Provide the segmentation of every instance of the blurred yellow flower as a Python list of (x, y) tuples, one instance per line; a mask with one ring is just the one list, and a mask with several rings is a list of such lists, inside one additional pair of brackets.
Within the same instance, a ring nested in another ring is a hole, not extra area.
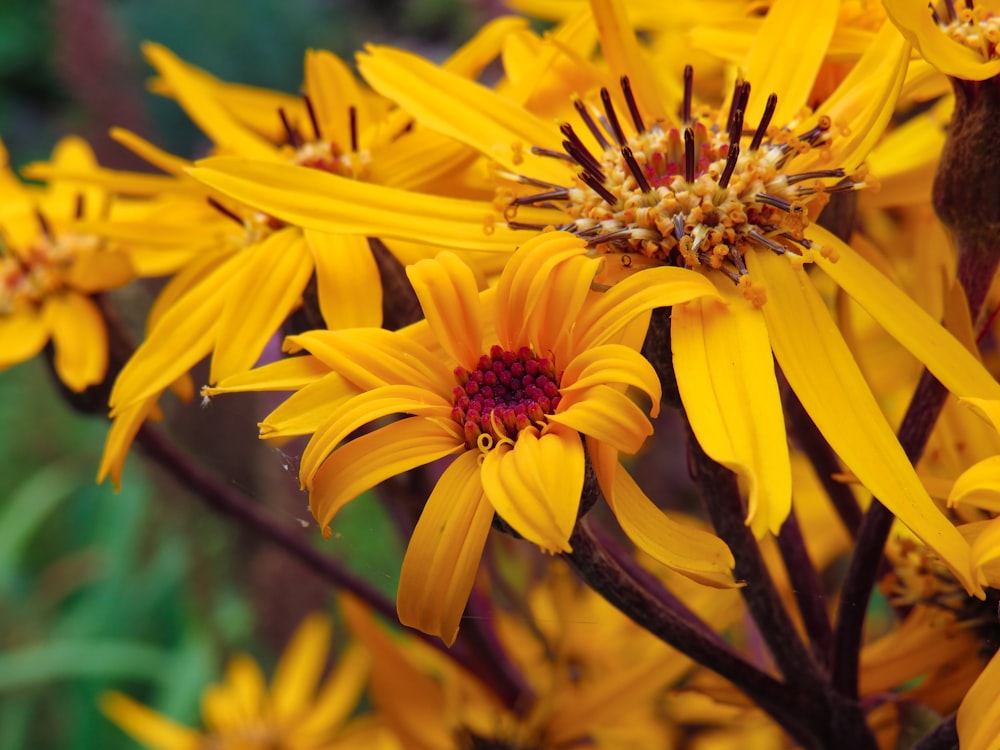
[(374, 716), (351, 717), (364, 690), (370, 667), (370, 658), (360, 645), (352, 645), (338, 657), (336, 667), (321, 684), (320, 680), (331, 643), (332, 624), (325, 615), (314, 614), (303, 620), (278, 663), (269, 688), (257, 663), (248, 655), (239, 655), (230, 660), (224, 682), (208, 687), (202, 697), (202, 713), (206, 728), (201, 731), (183, 726), (116, 691), (102, 696), (101, 710), (122, 729), (145, 746), (159, 750), (272, 750), (279, 747), (288, 750), (398, 750), (399, 744)]

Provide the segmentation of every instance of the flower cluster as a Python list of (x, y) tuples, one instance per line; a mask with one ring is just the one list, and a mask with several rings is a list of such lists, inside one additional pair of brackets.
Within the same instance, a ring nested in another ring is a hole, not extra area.
[[(105, 713), (151, 747), (703, 747), (712, 742), (867, 748), (898, 746), (911, 704), (946, 718), (936, 731), (971, 748), (996, 747), (996, 588), (1000, 586), (1000, 392), (991, 283), (1000, 255), (992, 207), (978, 205), (962, 174), (996, 174), (999, 9), (988, 3), (869, 3), (719, 2), (713, 18), (689, 2), (664, 15), (624, 0), (522, 3), (518, 9), (555, 21), (541, 36), (521, 16), (495, 18), (440, 65), (398, 48), (368, 45), (351, 66), (327, 51), (308, 51), (301, 96), (225, 83), (153, 43), (144, 47), (159, 92), (173, 97), (213, 145), (208, 157), (191, 162), (123, 129), (112, 135), (160, 174), (104, 169), (80, 139), (63, 140), (50, 161), (25, 168), (43, 187), (22, 185), (5, 165), (0, 180), (0, 368), (45, 353), (70, 392), (96, 388), (112, 419), (98, 476), (121, 485), (125, 458), (136, 439), (212, 504), (273, 538), (351, 592), (344, 617), (361, 642), (341, 655), (341, 670), (312, 697), (329, 644), (328, 625), (315, 618), (302, 626), (267, 693), (258, 667), (240, 659), (205, 699), (206, 734), (182, 728), (118, 693), (105, 700)], [(394, 640), (370, 615), (388, 610), (377, 594), (239, 498), (190, 467), (146, 421), (159, 416), (165, 391), (191, 398), (190, 372), (208, 357), (203, 398), (252, 392), (284, 393), (259, 420), (260, 436), (300, 455), (297, 477), (327, 541), (345, 505), (378, 493), (406, 539), (394, 612), (428, 642)], [(112, 289), (146, 276), (167, 276), (136, 347), (116, 321)], [(886, 622), (865, 634), (867, 604), (877, 588)], [(377, 716), (347, 721), (366, 682)]]

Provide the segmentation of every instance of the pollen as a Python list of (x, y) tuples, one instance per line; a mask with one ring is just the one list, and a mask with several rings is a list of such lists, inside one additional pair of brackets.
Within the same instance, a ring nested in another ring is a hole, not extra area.
[(972, 2), (958, 2), (946, 2), (940, 12), (932, 5), (932, 10), (935, 20), (946, 35), (954, 41), (978, 53), (984, 61), (999, 59), (997, 44), (1000, 39), (1000, 17), (991, 10), (982, 7), (974, 8)]
[(279, 108), (278, 113), (287, 137), (290, 163), (316, 169), (352, 179), (363, 180), (367, 174), (372, 157), (368, 150), (359, 148), (359, 142), (357, 130), (357, 112), (353, 106), (348, 108), (346, 115), (349, 124), (350, 142), (341, 144), (327, 138), (326, 133), (330, 128), (324, 126), (319, 120), (310, 99), (304, 96), (306, 107), (310, 122), (310, 132), (293, 124), (283, 109)]
[(494, 345), (488, 354), (482, 355), (475, 369), (468, 370), (460, 366), (454, 370), (457, 383), (453, 390), (452, 418), (463, 428), (467, 447), (485, 452), (501, 442), (513, 442), (520, 431), (532, 427), (540, 430), (546, 423), (546, 416), (554, 413), (560, 401), (559, 381), (552, 361), (546, 357), (540, 357), (527, 347), (521, 347), (516, 353)]
[(539, 228), (514, 220), (518, 207), (564, 210), (567, 221), (557, 227), (586, 239), (594, 254), (622, 254), (642, 256), (655, 263), (721, 273), (741, 287), (755, 305), (764, 304), (763, 290), (741, 283), (747, 274), (746, 255), (751, 252), (774, 252), (799, 265), (810, 260), (812, 243), (804, 233), (833, 194), (865, 187), (863, 174), (857, 180), (840, 168), (795, 170), (796, 161), (811, 153), (810, 165), (830, 161), (832, 143), (842, 136), (843, 127), (828, 116), (802, 112), (799, 119), (806, 126), (777, 126), (771, 122), (777, 107), (777, 96), (771, 93), (758, 123), (743, 123), (750, 92), (750, 83), (737, 82), (727, 110), (692, 110), (692, 74), (690, 67), (685, 71), (685, 93), (677, 124), (645, 123), (626, 77), (620, 82), (629, 117), (620, 117), (608, 90), (601, 90), (601, 107), (573, 100), (583, 127), (578, 133), (568, 121), (561, 125), (564, 153), (537, 149), (535, 153), (571, 162), (577, 170), (575, 185), (544, 185), (525, 177), (519, 182), (547, 189), (511, 199), (505, 215), (511, 228)]

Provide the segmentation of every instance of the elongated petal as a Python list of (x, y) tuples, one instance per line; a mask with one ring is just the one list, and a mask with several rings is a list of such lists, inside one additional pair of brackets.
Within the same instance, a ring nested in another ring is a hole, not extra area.
[(333, 370), (338, 372), (360, 388), (368, 389), (390, 384), (412, 384), (436, 391), (444, 397), (450, 397), (454, 376), (445, 364), (404, 333), (366, 328), (337, 331), (313, 331), (287, 338), (287, 344), (306, 349)]
[[(334, 669), (324, 682), (318, 694), (312, 702), (309, 712), (298, 719), (297, 731), (304, 735), (324, 734), (339, 726), (349, 717), (356, 707), (363, 692), (371, 670), (372, 657), (366, 648), (358, 642), (352, 642), (338, 655)], [(272, 688), (272, 693), (278, 692)]]
[(449, 647), (454, 642), (465, 607), (477, 573), (480, 559), (495, 511), (483, 492), (477, 451), (469, 451), (459, 457), (445, 470), (427, 501), (411, 537), (402, 566), (397, 596), (397, 608), (400, 623), (440, 637)]
[(577, 351), (607, 342), (629, 322), (641, 313), (660, 307), (668, 307), (704, 296), (719, 298), (719, 291), (704, 275), (687, 269), (668, 267), (656, 267), (642, 270), (616, 284), (606, 292), (596, 295), (583, 310), (574, 327), (574, 344)]
[(999, 581), (989, 579), (986, 568), (1000, 559), (1000, 519), (992, 519), (978, 535), (972, 545), (971, 554), (973, 570), (978, 582), (986, 586), (995, 586)]
[(815, 262), (901, 344), (926, 366), (931, 373), (958, 397), (1000, 401), (1000, 385), (962, 344), (909, 297), (847, 245), (829, 232), (816, 225), (809, 227), (808, 234), (823, 245), (834, 248), (839, 256), (835, 263), (817, 254)]
[(560, 149), (561, 138), (557, 124), (544, 122), (513, 101), (488, 88), (438, 67), (418, 56), (394, 48), (369, 46), (366, 53), (358, 56), (359, 69), (368, 82), (379, 92), (396, 102), (426, 126), (468, 145), (515, 173), (523, 172), (527, 161), (529, 173), (541, 179), (559, 183), (567, 178), (567, 168), (555, 160), (534, 156), (528, 151), (532, 146)]
[(718, 287), (728, 306), (708, 297), (673, 307), (671, 318), (671, 343), (677, 385), (692, 428), (701, 446), (710, 457), (746, 478), (749, 484), (747, 522), (759, 539), (767, 532), (777, 533), (790, 512), (792, 493), (791, 472), (784, 418), (764, 315), (741, 296), (731, 285)]
[(950, 508), (961, 504), (969, 505), (996, 513), (1000, 513), (1000, 456), (992, 456), (979, 462), (961, 474), (954, 484), (949, 494), (947, 503)]
[(367, 238), (358, 236), (337, 235), (309, 230), (305, 230), (304, 234), (315, 264), (318, 295), (320, 310), (329, 329), (361, 327), (378, 327), (382, 326), (383, 300), (381, 279)]
[(143, 47), (144, 54), (151, 63), (169, 83), (173, 94), (189, 116), (215, 143), (220, 149), (244, 156), (265, 159), (276, 159), (277, 155), (274, 147), (235, 121), (213, 95), (210, 86), (206, 84), (206, 74), (183, 62), (163, 46), (147, 42)]
[(312, 105), (322, 132), (317, 137), (333, 142), (343, 151), (351, 149), (351, 140), (349, 108), (353, 107), (356, 113), (356, 126), (358, 130), (366, 129), (370, 121), (367, 103), (355, 78), (348, 65), (331, 52), (324, 50), (307, 50), (305, 57), (305, 78), (304, 89)]
[(647, 437), (653, 433), (653, 427), (641, 408), (624, 394), (605, 385), (597, 385), (579, 394), (564, 394), (557, 413), (548, 417), (550, 422), (564, 426), (612, 445), (617, 449), (629, 454), (637, 452)]
[(50, 329), (45, 317), (34, 305), (13, 314), (0, 315), (0, 369), (28, 360), (42, 350), (50, 336)]
[(112, 692), (102, 695), (100, 705), (101, 711), (132, 737), (146, 746), (158, 750), (197, 750), (203, 746), (203, 738), (198, 732), (173, 721), (120, 693)]
[(609, 446), (588, 438), (587, 447), (605, 497), (623, 530), (636, 546), (667, 567), (697, 582), (714, 587), (729, 587), (737, 585), (732, 576), (735, 560), (727, 545), (715, 535), (688, 525), (678, 524), (654, 504), (642, 491), (618, 460), (616, 451)]
[(434, 259), (423, 260), (405, 270), (419, 300), (425, 316), (441, 345), (453, 360), (468, 369), (473, 369), (483, 353), (481, 303), (474, 273), (469, 266), (452, 253), (443, 252)]
[(632, 348), (618, 344), (608, 344), (586, 350), (570, 361), (560, 378), (560, 391), (564, 394), (577, 392), (598, 385), (607, 385), (616, 384), (632, 386), (640, 390), (650, 398), (652, 406), (651, 416), (655, 418), (659, 411), (659, 403), (661, 396), (661, 388), (658, 376), (648, 360)]
[(931, 500), (889, 426), (827, 310), (804, 270), (792, 268), (787, 259), (767, 253), (752, 253), (747, 256), (750, 272), (766, 279), (771, 292), (763, 308), (773, 351), (784, 374), (805, 408), (824, 436), (855, 476), (900, 520), (936, 552), (971, 593), (982, 594), (981, 588), (969, 578), (970, 547), (948, 519)]
[(106, 438), (96, 480), (99, 484), (109, 477), (117, 492), (121, 485), (121, 477), (125, 460), (136, 435), (144, 422), (155, 414), (157, 410), (156, 404), (159, 392), (127, 407), (118, 413), (114, 418)]
[(584, 454), (582, 441), (574, 430), (556, 428), (539, 437), (529, 430), (520, 431), (513, 449), (503, 444), (489, 452), (482, 463), (482, 481), (486, 494), (497, 513), (524, 538), (551, 552), (570, 551), (569, 538), (575, 524), (584, 480)]
[(121, 287), (133, 279), (136, 275), (128, 254), (120, 252), (95, 252), (80, 255), (67, 270), (65, 275), (66, 283), (76, 290), (86, 294), (91, 294)]
[(102, 381), (107, 370), (108, 352), (107, 330), (102, 316), (96, 304), (87, 297), (72, 293), (50, 296), (45, 302), (45, 315), (52, 334), (52, 339), (55, 349), (55, 368), (61, 380), (71, 389), (78, 392)]
[(323, 464), (314, 478), (310, 501), (311, 510), (327, 536), (331, 533), (329, 523), (344, 505), (362, 493), (388, 478), (448, 455), (460, 453), (465, 450), (464, 437), (458, 433), (458, 424), (437, 422), (421, 417), (411, 417), (391, 424), (351, 441), (332, 453)]
[(311, 355), (305, 355), (285, 358), (227, 378), (213, 387), (205, 387), (201, 390), (203, 395), (213, 396), (222, 393), (253, 391), (296, 391), (319, 380), (330, 373), (330, 368)]
[(269, 340), (299, 302), (303, 291), (313, 271), (312, 257), (299, 230), (288, 228), (271, 235), (264, 241), (241, 254), (240, 270), (232, 282), (217, 327), (217, 339), (211, 365), (209, 379), (212, 383), (251, 367), (257, 360)]
[(187, 167), (191, 166), (191, 162), (173, 155), (155, 146), (148, 141), (133, 133), (122, 128), (114, 127), (109, 130), (110, 137), (114, 140), (135, 153), (146, 161), (181, 180), (190, 180), (184, 171)]
[[(796, 0), (776, 0), (769, 9), (754, 39), (746, 64), (746, 79), (751, 85), (751, 95), (744, 121), (754, 128), (763, 114), (767, 98), (772, 92), (778, 94), (777, 105), (773, 118), (776, 123), (791, 122), (808, 103), (808, 98), (827, 52), (837, 21), (840, 4), (839, 0), (820, 0), (806, 5)], [(788, 44), (789, 39), (797, 40), (793, 46)]]
[(997, 750), (1000, 746), (1000, 703), (997, 699), (996, 687), (1000, 679), (1000, 654), (993, 656), (988, 664), (965, 696), (957, 712), (956, 723), (960, 746), (964, 750)]
[(332, 624), (328, 617), (315, 612), (306, 618), (298, 627), (281, 657), (271, 682), (272, 703), (276, 717), (280, 720), (297, 719), (299, 713), (309, 708), (330, 648), (332, 636)]
[(404, 385), (393, 385), (374, 389), (358, 395), (339, 407), (322, 427), (316, 431), (302, 455), (300, 475), (304, 487), (313, 488), (312, 479), (326, 457), (350, 434), (361, 427), (383, 417), (395, 414), (407, 414), (450, 419), (451, 403), (442, 399), (439, 395), (416, 386)]
[(486, 203), (418, 193), (352, 180), (310, 168), (233, 158), (219, 157), (202, 161), (188, 172), (198, 180), (224, 193), (296, 225), (326, 232), (378, 236), (425, 242), (432, 245), (468, 250), (512, 251), (524, 235), (495, 223), (491, 205)]
[(333, 372), (326, 375), (317, 381), (304, 386), (286, 399), (259, 424), (261, 439), (270, 439), (289, 436), (312, 434), (321, 428), (338, 408), (350, 398), (358, 394), (359, 390), (338, 373)]

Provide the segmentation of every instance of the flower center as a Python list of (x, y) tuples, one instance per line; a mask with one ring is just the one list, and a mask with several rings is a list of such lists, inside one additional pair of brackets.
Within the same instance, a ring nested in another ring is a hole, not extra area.
[(279, 109), (279, 115), (287, 135), (288, 142), (294, 150), (291, 160), (293, 164), (321, 170), (352, 179), (363, 179), (371, 160), (370, 151), (358, 149), (357, 112), (354, 106), (349, 107), (347, 113), (350, 135), (350, 149), (345, 149), (343, 144), (338, 144), (324, 136), (324, 131), (309, 97), (305, 95), (304, 99), (312, 130), (312, 139), (292, 125), (283, 109)]
[[(685, 93), (681, 114), (682, 128), (647, 127), (643, 121), (626, 77), (621, 83), (635, 132), (627, 136), (607, 90), (601, 92), (603, 111), (592, 110), (579, 99), (575, 104), (579, 116), (602, 150), (596, 157), (568, 123), (562, 126), (564, 153), (535, 149), (536, 153), (573, 162), (578, 167), (578, 184), (570, 188), (551, 184), (548, 191), (509, 199), (505, 215), (511, 228), (542, 229), (545, 225), (514, 222), (518, 207), (561, 208), (570, 220), (557, 226), (585, 238), (596, 253), (621, 253), (623, 265), (631, 265), (636, 254), (653, 263), (720, 271), (744, 289), (744, 294), (756, 304), (764, 304), (762, 290), (751, 290), (744, 255), (754, 248), (800, 256), (813, 245), (803, 232), (832, 194), (863, 188), (863, 173), (848, 177), (842, 168), (794, 172), (790, 168), (794, 160), (819, 148), (821, 160), (831, 160), (830, 144), (837, 135), (829, 118), (820, 117), (814, 127), (802, 133), (770, 125), (778, 97), (770, 95), (762, 118), (753, 130), (744, 130), (744, 117), (751, 86), (743, 81), (735, 87), (724, 128), (718, 112), (691, 113), (692, 75), (690, 65), (685, 72)], [(520, 182), (541, 185), (522, 176)]]
[(985, 8), (973, 8), (973, 3), (969, 0), (963, 3), (956, 3), (949, 0), (944, 5), (943, 13), (939, 13), (933, 5), (931, 9), (936, 21), (946, 35), (960, 44), (980, 54), (984, 60), (998, 59), (997, 45), (1000, 40), (1000, 17)]
[(560, 401), (559, 383), (552, 360), (538, 356), (528, 347), (522, 347), (516, 352), (504, 350), (501, 346), (493, 346), (488, 355), (482, 355), (476, 368), (471, 371), (459, 366), (454, 371), (458, 384), (453, 390), (452, 417), (463, 427), (467, 447), (488, 451), (501, 441), (513, 442), (520, 431), (532, 427), (539, 429), (546, 425), (546, 415), (554, 413)]
[(46, 297), (65, 286), (65, 272), (72, 266), (80, 251), (93, 251), (99, 242), (95, 236), (66, 233), (58, 237), (53, 234), (46, 220), (39, 215), (43, 230), (34, 243), (23, 254), (0, 246), (0, 315), (12, 314), (24, 306), (40, 304)]

